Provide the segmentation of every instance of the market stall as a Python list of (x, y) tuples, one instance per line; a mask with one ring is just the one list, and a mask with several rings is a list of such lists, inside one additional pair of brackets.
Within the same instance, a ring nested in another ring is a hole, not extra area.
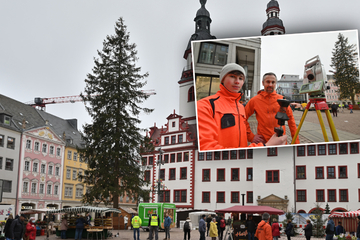
[(40, 209), (35, 209), (23, 210), (19, 213), (27, 215), (28, 218), (32, 215), (38, 214), (39, 215), (37, 221), (36, 219), (35, 223), (37, 230), (37, 236), (43, 235), (47, 233), (45, 232), (48, 232), (47, 236), (48, 235), (50, 231), (55, 230), (53, 229), (54, 223), (53, 221), (47, 221), (41, 220), (41, 215), (44, 214), (48, 217), (46, 217), (47, 220), (51, 219), (49, 217), (48, 211), (51, 210), (47, 208), (44, 208)]
[[(231, 207), (223, 209), (217, 210), (215, 210), (215, 212), (220, 213), (231, 213), (233, 218), (233, 229), (232, 236), (234, 240), (244, 239), (248, 239), (248, 236), (246, 224), (246, 220), (248, 219), (246, 215), (249, 215), (258, 214), (258, 216), (253, 216), (253, 219), (255, 223), (261, 222), (261, 218), (260, 214), (262, 214), (266, 212), (270, 214), (271, 215), (280, 215), (284, 214), (284, 211), (274, 208), (267, 206), (252, 206), (236, 205)], [(231, 234), (231, 232), (224, 232), (225, 238), (227, 234)]]
[(337, 226), (339, 221), (343, 222), (342, 223), (343, 228), (344, 226), (345, 231), (351, 233), (356, 232), (357, 228), (357, 221), (356, 219), (359, 215), (360, 217), (360, 210), (356, 210), (358, 211), (342, 212), (334, 212), (328, 216), (333, 218), (335, 225), (336, 226)]

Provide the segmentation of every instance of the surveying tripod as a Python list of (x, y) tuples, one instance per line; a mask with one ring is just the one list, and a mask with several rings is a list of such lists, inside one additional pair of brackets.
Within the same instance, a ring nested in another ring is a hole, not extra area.
[(324, 138), (325, 142), (329, 142), (324, 123), (320, 110), (325, 110), (326, 115), (331, 132), (334, 141), (339, 141), (339, 139), (336, 131), (335, 126), (330, 113), (328, 105), (326, 103), (326, 99), (324, 98), (310, 98), (305, 108), (305, 110), (302, 116), (296, 132), (292, 140), (291, 144), (294, 144), (299, 133), (303, 123), (311, 105), (311, 103), (314, 103), (317, 114), (322, 131)]

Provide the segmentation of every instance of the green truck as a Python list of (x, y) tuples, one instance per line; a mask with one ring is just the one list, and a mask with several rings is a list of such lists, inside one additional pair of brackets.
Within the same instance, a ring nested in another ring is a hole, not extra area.
[(157, 213), (160, 219), (161, 224), (159, 228), (164, 230), (164, 223), (165, 213), (168, 213), (170, 217), (172, 220), (171, 226), (170, 227), (172, 228), (176, 226), (176, 208), (175, 204), (167, 203), (140, 203), (138, 207), (138, 212), (139, 216), (142, 220), (142, 227), (144, 230), (148, 230), (149, 219), (151, 214), (156, 213)]

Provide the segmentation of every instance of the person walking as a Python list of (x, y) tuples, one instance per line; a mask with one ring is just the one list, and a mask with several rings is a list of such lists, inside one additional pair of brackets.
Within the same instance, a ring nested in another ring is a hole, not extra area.
[(338, 103), (337, 105), (334, 101), (332, 105), (331, 104), (331, 108), (333, 115), (333, 117), (337, 117)]
[(223, 238), (223, 233), (225, 229), (226, 225), (225, 218), (224, 220), (223, 216), (221, 216), (219, 217), (220, 221), (219, 226), (218, 232), (219, 230), (219, 240), (222, 240)]
[(262, 220), (258, 225), (255, 235), (255, 238), (256, 236), (258, 240), (272, 240), (272, 231), (271, 227), (269, 223), (270, 219), (270, 214), (265, 212), (262, 216)]
[(165, 232), (165, 236), (164, 240), (170, 240), (170, 226), (172, 222), (172, 220), (167, 212), (166, 214), (165, 212), (164, 226)]
[(66, 236), (67, 228), (68, 230), (67, 216), (64, 216), (62, 219), (60, 226), (61, 235), (61, 239), (65, 239), (67, 238)]
[(348, 107), (350, 111), (350, 113), (353, 113), (353, 107), (352, 103), (349, 103)]
[(326, 236), (326, 240), (333, 240), (333, 238), (335, 231), (335, 225), (332, 219), (332, 218), (329, 217), (329, 219), (325, 230)]
[(339, 235), (343, 233), (345, 234), (346, 232), (343, 226), (342, 227), (342, 223), (340, 220), (338, 223), (338, 226), (336, 226), (335, 231), (335, 235)]
[(247, 230), (248, 234), (248, 240), (254, 240), (254, 239), (256, 228), (255, 222), (253, 221), (253, 217), (251, 214), (248, 218), (247, 222), (246, 223)]
[(14, 221), (13, 216), (14, 215), (10, 214), (7, 219), (4, 229), (4, 233), (6, 240), (11, 240), (10, 227), (13, 221)]
[(75, 239), (76, 240), (80, 240), (82, 239), (82, 235), (85, 224), (87, 224), (87, 221), (85, 220), (83, 216), (80, 216), (77, 220), (76, 218), (75, 226), (76, 224)]
[(280, 228), (276, 218), (273, 219), (273, 224), (271, 225), (273, 240), (278, 240), (278, 239), (280, 236)]
[(293, 226), (291, 222), (291, 219), (288, 219), (287, 224), (285, 231), (286, 235), (287, 235), (287, 239), (290, 240), (291, 240), (292, 233), (294, 230), (293, 231)]
[(213, 239), (211, 240), (216, 240), (216, 239), (218, 236), (218, 230), (216, 222), (216, 218), (213, 218), (211, 222), (210, 221), (210, 225), (209, 236)]
[(185, 221), (183, 229), (184, 233), (184, 240), (186, 240), (186, 236), (188, 236), (188, 240), (190, 240), (190, 233), (192, 228), (192, 224), (190, 219), (191, 218), (187, 217), (186, 221)]
[(306, 220), (307, 224), (306, 226), (303, 230), (305, 231), (305, 234), (306, 240), (310, 240), (310, 239), (312, 235), (312, 225), (310, 221), (310, 219), (308, 219)]
[(160, 224), (160, 220), (157, 214), (155, 213), (154, 213), (150, 216), (149, 221), (149, 225), (148, 225), (150, 229), (149, 234), (149, 240), (152, 240), (153, 238), (153, 233), (155, 233), (155, 240), (158, 240), (158, 228)]
[(199, 226), (200, 240), (205, 240), (205, 233), (207, 229), (206, 228), (206, 224), (205, 220), (206, 216), (204, 215), (203, 214), (199, 222)]
[(127, 215), (124, 215), (124, 229), (127, 230), (127, 229), (128, 225), (127, 227), (128, 223), (128, 219)]
[(10, 228), (10, 239), (17, 240), (21, 240), (23, 237), (25, 233), (26, 227), (25, 229), (24, 221), (26, 217), (24, 214), (21, 214), (20, 217), (19, 217), (13, 221), (12, 222)]
[[(137, 213), (136, 212), (132, 219), (131, 223), (133, 230), (134, 240), (140, 240), (139, 238), (140, 234), (140, 230), (139, 230), (142, 223), (142, 221), (140, 217), (139, 217)], [(137, 239), (136, 237), (137, 234)]]
[(35, 221), (35, 217), (31, 217), (29, 220), (29, 221), (26, 226), (25, 237), (26, 239), (31, 240), (35, 240), (36, 236), (36, 230)]

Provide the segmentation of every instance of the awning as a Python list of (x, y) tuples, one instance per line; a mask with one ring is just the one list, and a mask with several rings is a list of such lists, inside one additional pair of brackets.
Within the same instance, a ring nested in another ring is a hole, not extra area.
[(115, 212), (120, 213), (122, 212), (118, 209), (113, 208), (95, 207), (87, 206), (84, 206), (80, 207), (74, 207), (59, 209), (52, 209), (47, 212), (50, 213), (80, 213), (89, 212), (100, 213)]
[(284, 214), (284, 211), (274, 208), (267, 206), (250, 206), (236, 205), (228, 208), (217, 210), (215, 210), (215, 212), (220, 213), (238, 213), (253, 214), (258, 213), (256, 214), (261, 214), (266, 212), (270, 214), (275, 214), (280, 215)]
[(356, 210), (358, 211), (342, 212), (335, 212), (329, 215), (331, 216), (328, 217), (342, 218), (340, 217), (350, 218), (360, 216), (360, 210)]
[(46, 213), (51, 209), (45, 208), (41, 209), (31, 209), (23, 210), (19, 213), (22, 214), (37, 214)]

